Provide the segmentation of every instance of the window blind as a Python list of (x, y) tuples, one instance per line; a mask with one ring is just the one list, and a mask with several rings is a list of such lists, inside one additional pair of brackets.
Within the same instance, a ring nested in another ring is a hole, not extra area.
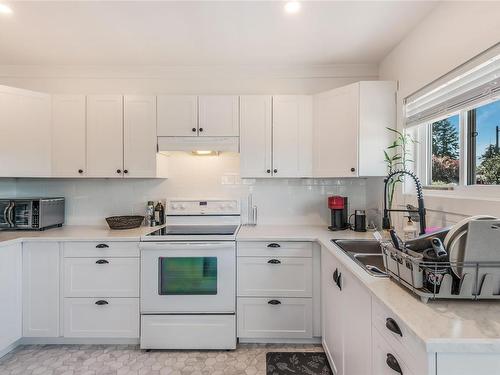
[(457, 111), (471, 108), (486, 101), (500, 98), (500, 42), (481, 54), (420, 90), (404, 99), (405, 125), (408, 127), (431, 122)]

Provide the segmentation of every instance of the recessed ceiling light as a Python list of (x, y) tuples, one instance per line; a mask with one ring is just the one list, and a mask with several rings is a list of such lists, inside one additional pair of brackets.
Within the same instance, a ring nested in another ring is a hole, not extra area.
[(301, 7), (301, 6), (300, 2), (296, 1), (289, 1), (285, 4), (284, 8), (287, 13), (297, 13), (300, 11)]
[(12, 14), (13, 12), (11, 8), (8, 5), (0, 3), (0, 14)]

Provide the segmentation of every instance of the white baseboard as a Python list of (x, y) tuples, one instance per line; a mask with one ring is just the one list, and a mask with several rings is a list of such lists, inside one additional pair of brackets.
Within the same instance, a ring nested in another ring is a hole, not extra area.
[(0, 351), (0, 358), (1, 358), (13, 350), (20, 345), (21, 345), (22, 338), (13, 343), (7, 347), (1, 350)]
[(42, 338), (34, 337), (25, 337), (21, 339), (18, 345), (48, 345), (53, 344), (80, 345), (139, 345), (139, 338), (76, 338), (56, 337), (48, 338), (40, 337)]
[(299, 339), (293, 339), (279, 338), (281, 339), (273, 338), (238, 338), (239, 343), (259, 343), (266, 344), (264, 343), (281, 344), (321, 344), (321, 337), (313, 337), (315, 338)]

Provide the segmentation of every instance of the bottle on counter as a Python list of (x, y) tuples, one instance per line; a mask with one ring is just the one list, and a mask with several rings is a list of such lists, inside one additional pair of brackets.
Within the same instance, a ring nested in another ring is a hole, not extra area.
[(412, 221), (410, 215), (403, 229), (404, 237), (404, 241), (406, 241), (414, 239), (418, 236), (418, 229), (414, 222)]
[(154, 201), (149, 201), (147, 202), (146, 215), (146, 225), (151, 227), (156, 225), (155, 219), (154, 215), (155, 217), (154, 211), (155, 213), (155, 208)]
[(161, 225), (165, 223), (165, 210), (163, 204), (159, 200), (154, 209), (154, 218), (156, 225)]

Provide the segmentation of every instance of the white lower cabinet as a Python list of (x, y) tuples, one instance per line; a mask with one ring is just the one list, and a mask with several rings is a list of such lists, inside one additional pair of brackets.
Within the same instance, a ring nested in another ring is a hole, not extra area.
[(245, 338), (312, 338), (312, 298), (238, 298), (237, 308), (238, 314), (238, 336)]
[(1, 300), (0, 315), (0, 357), (13, 344), (22, 337), (22, 249), (20, 244), (14, 244), (0, 247), (0, 296)]
[(342, 267), (328, 249), (322, 248), (321, 270), (322, 276), (323, 345), (336, 375), (365, 375), (371, 373), (371, 296), (366, 288), (357, 281), (354, 275), (350, 274)]
[(141, 349), (160, 349), (164, 348), (175, 349), (221, 349), (236, 348), (236, 326), (235, 315), (222, 315), (141, 315), (141, 327), (142, 331), (140, 345)]
[(139, 297), (139, 258), (106, 258), (64, 258), (64, 291), (65, 297)]
[[(394, 375), (398, 374), (411, 375), (417, 375), (417, 373), (412, 372), (408, 366), (401, 357), (388, 343), (378, 331), (377, 329), (373, 329), (372, 346), (372, 375)], [(418, 373), (418, 375), (422, 375), (425, 373)]]
[(261, 257), (238, 257), (238, 296), (269, 296), (298, 297), (311, 297), (312, 293), (312, 258)]
[(58, 242), (25, 242), (23, 248), (23, 337), (59, 337), (60, 311), (60, 247)]
[(139, 338), (139, 298), (64, 298), (64, 337), (111, 338)]

